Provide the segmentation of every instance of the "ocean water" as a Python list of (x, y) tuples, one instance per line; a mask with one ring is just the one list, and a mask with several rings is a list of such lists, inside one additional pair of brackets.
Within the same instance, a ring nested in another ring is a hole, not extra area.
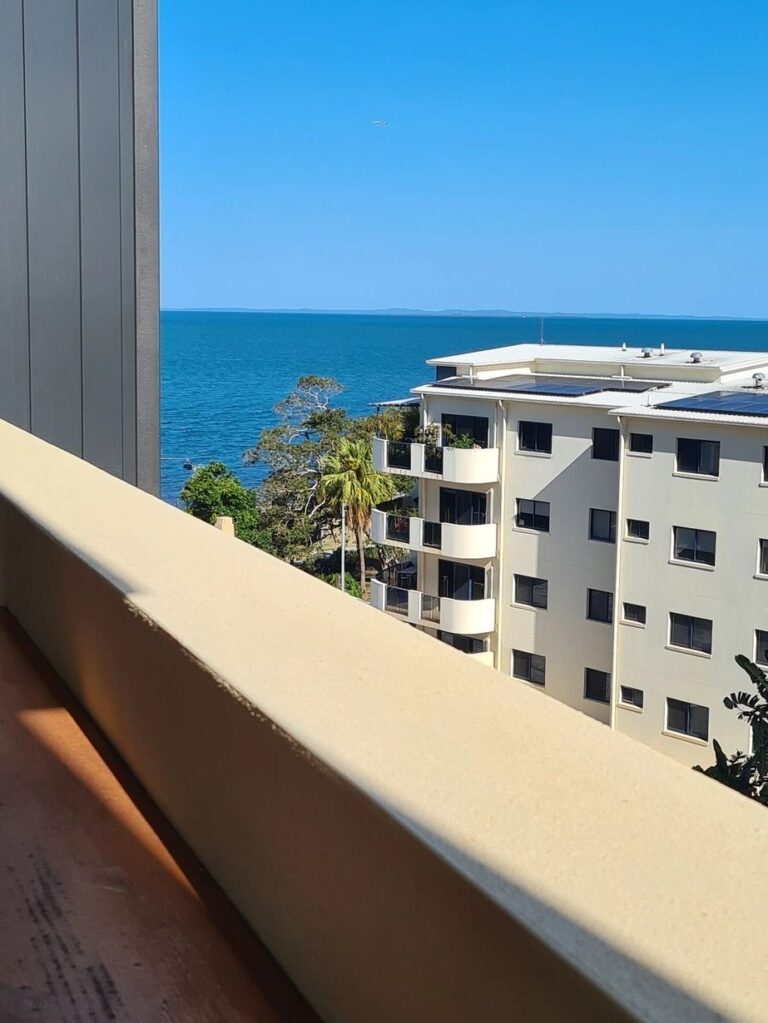
[[(162, 497), (175, 504), (188, 473), (182, 466), (186, 458), (198, 466), (216, 458), (235, 470), (246, 485), (257, 485), (263, 474), (262, 466), (243, 466), (243, 451), (252, 446), (263, 428), (274, 423), (273, 406), (290, 391), (299, 375), (311, 373), (336, 377), (346, 388), (336, 401), (354, 414), (366, 413), (373, 402), (406, 396), (410, 388), (433, 378), (425, 359), (539, 339), (541, 325), (539, 317), (508, 317), (168, 311), (161, 315), (161, 405)], [(553, 317), (544, 319), (544, 337), (551, 343), (657, 346), (662, 340), (670, 348), (768, 350), (768, 321), (628, 318)]]

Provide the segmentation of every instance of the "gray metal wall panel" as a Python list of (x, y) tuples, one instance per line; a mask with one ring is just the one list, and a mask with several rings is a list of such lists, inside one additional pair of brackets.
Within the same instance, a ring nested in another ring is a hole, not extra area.
[(78, 455), (82, 452), (79, 181), (77, 74), (77, 22), (75, 0), (34, 0), (25, 4), (25, 54), (27, 153), (31, 396), (31, 427), (36, 434)]
[[(123, 477), (130, 482), (137, 483), (136, 322), (135, 293), (135, 237), (134, 139), (133, 111), (134, 107), (133, 74), (133, 0), (118, 0), (119, 48), (118, 52), (120, 108), (121, 214), (122, 272), (122, 309), (123, 351), (122, 362), (123, 456), (124, 462)], [(156, 415), (154, 443), (159, 447)]]
[(24, 73), (23, 52), (23, 13), (21, 0), (2, 0), (2, 14), (0, 18), (0, 407), (5, 418), (14, 424), (28, 429), (30, 424), (29, 389), (29, 343), (27, 254)]
[(119, 476), (123, 471), (122, 342), (122, 283), (118, 37), (118, 5), (100, 0), (78, 0), (79, 101), (82, 346), (83, 457)]
[(156, 27), (156, 0), (0, 0), (0, 415), (155, 493), (159, 486), (158, 247)]

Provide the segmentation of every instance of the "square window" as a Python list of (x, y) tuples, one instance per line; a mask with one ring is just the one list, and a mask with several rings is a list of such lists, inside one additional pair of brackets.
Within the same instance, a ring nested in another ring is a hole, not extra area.
[(552, 453), (552, 424), (528, 421), (520, 421), (518, 428), (518, 444), (519, 450), (546, 453)]
[(625, 602), (623, 605), (623, 621), (646, 625), (646, 607), (641, 605)]
[(593, 668), (585, 668), (585, 687), (584, 692), (585, 698), (599, 702), (606, 703), (610, 702), (610, 674)]
[(609, 592), (595, 589), (587, 589), (587, 619), (604, 623), (611, 623), (613, 620), (613, 594)]
[(667, 698), (667, 730), (690, 736), (704, 740), (708, 740), (708, 730), (709, 708), (675, 699)]
[(618, 461), (619, 453), (619, 430), (602, 428), (593, 428), (592, 459)]
[(515, 602), (542, 609), (546, 609), (548, 605), (548, 584), (547, 580), (515, 574), (514, 578), (515, 588)]
[(712, 621), (692, 616), (670, 612), (670, 645), (682, 648), (711, 654), (712, 644)]
[(648, 521), (630, 518), (627, 518), (627, 536), (636, 539), (648, 540), (650, 532), (650, 524)]
[(518, 527), (531, 529), (543, 532), (549, 532), (550, 524), (550, 506), (549, 502), (524, 499), (517, 499), (517, 510), (516, 523)]
[(514, 677), (539, 685), (545, 686), (546, 659), (544, 656), (522, 651), (512, 650), (512, 673)]
[(759, 559), (758, 570), (760, 574), (768, 575), (768, 540), (764, 539), (759, 539)]
[(643, 690), (632, 687), (622, 685), (620, 692), (621, 703), (641, 709), (643, 708), (644, 700), (644, 694)]
[(715, 556), (716, 536), (715, 532), (687, 527), (673, 526), (673, 556), (675, 560), (680, 560), (713, 566), (715, 565)]
[(677, 471), (687, 473), (715, 477), (719, 477), (720, 442), (685, 438), (677, 438)]
[(605, 542), (615, 543), (616, 535), (616, 513), (611, 511), (600, 509), (590, 509), (589, 539)]
[(653, 450), (653, 435), (641, 433), (630, 433), (629, 438), (629, 449), (632, 453), (645, 454), (652, 454)]
[(768, 631), (758, 630), (755, 631), (755, 662), (760, 665), (768, 665)]

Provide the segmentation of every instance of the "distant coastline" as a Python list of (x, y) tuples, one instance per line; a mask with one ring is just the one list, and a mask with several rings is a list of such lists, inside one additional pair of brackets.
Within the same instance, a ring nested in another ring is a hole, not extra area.
[(768, 317), (704, 316), (690, 314), (620, 313), (603, 313), (599, 312), (581, 313), (532, 311), (450, 309), (434, 310), (403, 308), (361, 309), (269, 308), (233, 307), (163, 307), (161, 312), (212, 313), (246, 313), (290, 315), (409, 316), (472, 318), (588, 319), (665, 320), (743, 322), (768, 322)]

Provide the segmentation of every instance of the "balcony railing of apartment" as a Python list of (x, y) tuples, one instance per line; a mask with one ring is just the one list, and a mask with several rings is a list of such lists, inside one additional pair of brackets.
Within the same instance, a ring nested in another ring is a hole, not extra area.
[(374, 509), (371, 518), (371, 537), (375, 543), (401, 545), (415, 551), (440, 552), (450, 558), (473, 560), (489, 559), (496, 555), (497, 543), (497, 527), (495, 523), (480, 522), (473, 524), (425, 520), (416, 515), (404, 515), (400, 513)]
[[(0, 593), (8, 612), (100, 729), (165, 818), (322, 1018), (340, 1023), (428, 1023), (659, 1020), (758, 1022), (768, 1006), (768, 975), (763, 962), (768, 930), (758, 866), (768, 858), (768, 826), (765, 808), (469, 658), (348, 596), (6, 424), (0, 424)], [(85, 760), (62, 745), (57, 708), (22, 702), (7, 719), (89, 798), (113, 830), (128, 826)], [(133, 935), (126, 946), (94, 948), (97, 973), (106, 958), (119, 990), (140, 990), (151, 930)], [(32, 954), (9, 930), (4, 945), (3, 1015), (17, 1019), (37, 993), (23, 989)], [(122, 896), (125, 880), (106, 865), (71, 892), (108, 915)], [(56, 932), (84, 948), (73, 901), (58, 899)], [(154, 891), (164, 931), (186, 953), (188, 933), (170, 905)], [(45, 784), (38, 773), (13, 797), (17, 807), (38, 807)], [(62, 850), (89, 846), (70, 813), (61, 815)], [(37, 1018), (75, 1019), (52, 1005), (42, 978)], [(6, 659), (0, 680), (7, 695), (22, 670), (20, 660)], [(236, 1015), (218, 1007), (206, 1019), (262, 1018), (258, 1013)], [(11, 825), (0, 837), (7, 852), (21, 841)], [(123, 1016), (138, 1021), (157, 1018), (158, 999), (147, 1012)], [(138, 853), (150, 841), (146, 831), (130, 832)], [(5, 803), (19, 776), (6, 772)], [(195, 958), (186, 982), (199, 988)]]
[(442, 542), (442, 524), (439, 522), (435, 522), (424, 520), (422, 530), (422, 543), (424, 547), (440, 549)]
[(392, 441), (376, 436), (373, 441), (373, 464), (376, 471), (421, 477), (440, 477), (446, 482), (470, 484), (494, 483), (498, 481), (499, 463), (499, 452), (497, 448), (464, 448), (427, 444), (411, 440)]
[(386, 590), (386, 594), (385, 609), (390, 612), (404, 615), (408, 615), (409, 590), (397, 586), (387, 585)]
[(408, 543), (410, 539), (410, 517), (397, 513), (388, 513), (386, 516), (386, 538), (394, 541)]
[(424, 620), (435, 623), (440, 623), (440, 598), (426, 594), (422, 594), (421, 599), (421, 616)]

